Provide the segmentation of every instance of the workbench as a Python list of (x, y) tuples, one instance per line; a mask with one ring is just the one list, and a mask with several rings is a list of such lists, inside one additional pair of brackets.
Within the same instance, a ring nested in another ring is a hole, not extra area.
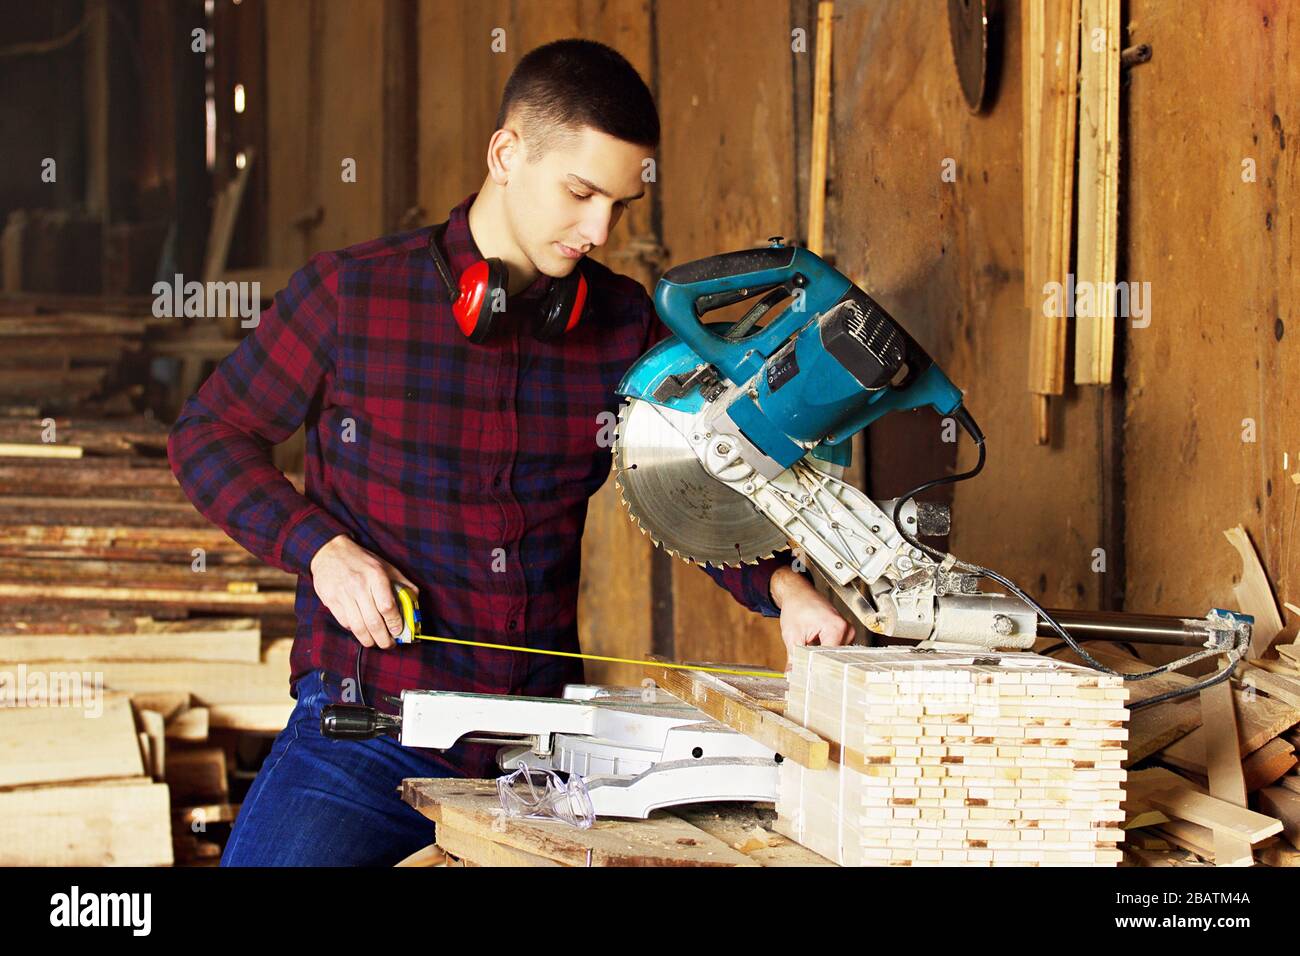
[(830, 866), (834, 863), (770, 829), (776, 815), (772, 804), (709, 803), (678, 807), (670, 811), (656, 811), (646, 820), (600, 819), (587, 831), (560, 822), (510, 819), (500, 809), (495, 780), (450, 778), (410, 778), (403, 781), (402, 799), (436, 824), (435, 843), (449, 855), (473, 866)]

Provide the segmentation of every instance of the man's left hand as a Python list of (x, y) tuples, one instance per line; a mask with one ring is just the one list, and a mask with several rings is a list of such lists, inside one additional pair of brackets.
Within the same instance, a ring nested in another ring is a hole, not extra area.
[(771, 577), (770, 590), (773, 601), (781, 611), (779, 618), (782, 638), (787, 648), (787, 659), (794, 647), (815, 644), (823, 646), (841, 646), (852, 642), (855, 632), (853, 626), (836, 611), (831, 603), (812, 586), (804, 576), (787, 567), (780, 567)]

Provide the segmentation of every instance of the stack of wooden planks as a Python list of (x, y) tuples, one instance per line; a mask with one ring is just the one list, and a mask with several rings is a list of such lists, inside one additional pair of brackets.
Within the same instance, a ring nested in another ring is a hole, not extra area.
[(99, 297), (44, 295), (11, 295), (0, 298), (0, 403), (38, 405), (46, 410), (60, 411), (78, 407), (129, 377), (120, 374), (131, 355), (143, 355), (145, 343), (177, 320), (152, 316), (150, 300), (137, 297), (105, 299)]
[[(11, 407), (0, 410), (0, 690), (6, 694), (0, 712), (0, 865), (214, 863), (220, 855), (220, 838), (238, 810), (238, 790), (256, 770), (238, 768), (239, 760), (284, 726), (293, 703), (288, 692), (295, 577), (262, 564), (196, 512), (178, 487), (165, 456), (167, 429), (146, 415), (79, 415), (75, 409), (52, 416), (42, 408)], [(28, 693), (56, 687), (60, 694)]]
[(1127, 692), (1120, 679), (1033, 654), (938, 651), (910, 648), (834, 648), (797, 647), (792, 657), (786, 715), (832, 741), (836, 763), (820, 772), (783, 762), (777, 831), (844, 865), (1109, 865), (1121, 861), (1123, 770)]

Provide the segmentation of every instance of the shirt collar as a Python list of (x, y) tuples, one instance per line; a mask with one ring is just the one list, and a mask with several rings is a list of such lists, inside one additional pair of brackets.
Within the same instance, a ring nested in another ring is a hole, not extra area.
[[(447, 227), (443, 239), (444, 253), (454, 279), (458, 282), (461, 274), (472, 265), (484, 258), (473, 238), (468, 221), (469, 210), (477, 195), (477, 191), (468, 196), (450, 211)], [(540, 273), (528, 287), (510, 298), (530, 300), (538, 298), (548, 290), (551, 281), (550, 277)]]

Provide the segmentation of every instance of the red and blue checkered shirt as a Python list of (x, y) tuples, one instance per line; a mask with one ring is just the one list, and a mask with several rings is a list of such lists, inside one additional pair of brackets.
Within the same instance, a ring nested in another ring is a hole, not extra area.
[[(293, 277), (255, 327), (186, 403), (169, 437), (168, 456), (182, 488), (204, 515), (259, 559), (298, 575), (292, 679), (318, 668), (337, 680), (355, 675), (360, 645), (331, 615), (314, 592), (309, 569), (316, 550), (340, 533), (401, 569), (418, 586), (424, 632), (453, 638), (576, 652), (581, 538), (589, 499), (610, 476), (612, 421), (620, 402), (615, 387), (635, 359), (668, 334), (642, 285), (591, 260), (581, 260), (590, 290), (581, 324), (556, 343), (539, 342), (528, 333), (549, 280), (543, 276), (507, 303), (506, 330), (482, 345), (471, 344), (459, 329), (429, 250), (432, 226), (317, 255)], [(366, 702), (392, 710), (381, 697), (412, 688), (557, 697), (565, 684), (584, 679), (580, 660), (429, 642), (364, 653), (361, 679)], [(766, 617), (779, 615), (768, 590), (772, 572), (791, 560), (787, 553), (740, 569), (704, 569), (742, 604)], [(451, 211), (442, 250), (455, 277), (481, 257), (467, 225), (472, 195)], [(300, 494), (271, 462), (270, 449), (306, 423), (305, 494)], [(433, 759), (466, 776), (494, 776), (493, 746), (464, 744)]]

